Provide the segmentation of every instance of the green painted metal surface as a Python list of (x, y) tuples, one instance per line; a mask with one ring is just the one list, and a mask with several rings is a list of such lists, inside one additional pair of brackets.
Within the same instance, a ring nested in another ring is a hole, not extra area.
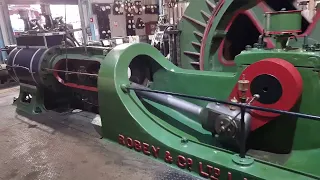
[[(41, 88), (38, 89), (34, 87), (24, 84), (20, 84), (20, 91), (18, 99), (17, 98), (14, 104), (18, 107), (17, 108), (18, 111), (22, 111), (32, 115), (39, 114), (46, 111), (45, 108), (43, 100), (44, 99), (43, 95), (42, 90)], [(23, 98), (24, 99), (26, 95), (29, 95), (29, 93), (32, 97), (31, 102), (29, 103), (24, 102)]]
[[(274, 57), (284, 59), (296, 66), (303, 78), (303, 93), (300, 105), (300, 112), (316, 115), (320, 114), (316, 107), (310, 108), (313, 104), (317, 104), (318, 80), (319, 52), (309, 52), (300, 48), (293, 50), (268, 50), (253, 48), (243, 52), (235, 58), (235, 72), (218, 72), (187, 70), (176, 67), (162, 57), (159, 52), (145, 44), (133, 44), (119, 46), (110, 52), (102, 64), (99, 76), (99, 88), (100, 108), (104, 110), (101, 114), (103, 127), (103, 132), (105, 137), (121, 144), (130, 142), (131, 138), (160, 148), (159, 155), (156, 159), (165, 161), (169, 151), (173, 159), (172, 164), (178, 164), (179, 155), (193, 159), (192, 173), (203, 174), (202, 165), (207, 164), (220, 169), (221, 174), (211, 174), (217, 178), (228, 179), (228, 172), (232, 173), (232, 179), (319, 179), (320, 175), (318, 171), (320, 153), (319, 149), (320, 139), (315, 137), (316, 132), (319, 128), (320, 123), (314, 121), (284, 117), (281, 118), (292, 122), (296, 121), (292, 146), (292, 150), (287, 154), (272, 154), (265, 152), (259, 155), (248, 152), (255, 160), (254, 164), (244, 167), (231, 161), (236, 153), (222, 148), (218, 141), (207, 132), (193, 119), (172, 109), (151, 101), (141, 102), (133, 91), (123, 91), (122, 86), (130, 83), (126, 73), (124, 73), (132, 60), (138, 56), (139, 61), (144, 61), (152, 67), (152, 76), (153, 82), (149, 87), (153, 89), (193, 95), (212, 97), (220, 99), (227, 99), (243, 70), (249, 65), (262, 59)], [(265, 132), (265, 137), (269, 137), (274, 147), (284, 145), (279, 136), (287, 136), (288, 125), (277, 120), (276, 128)], [(219, 12), (215, 17), (226, 20), (227, 10), (240, 5), (232, 1), (225, 1)], [(217, 30), (220, 21), (213, 21), (212, 27)], [(205, 102), (193, 101), (199, 105), (204, 106)], [(208, 33), (209, 39), (213, 38), (214, 34)], [(144, 53), (138, 53), (139, 49), (144, 49)], [(112, 100), (112, 108), (107, 100)], [(247, 0), (246, 4), (254, 3)], [(210, 45), (205, 48), (210, 49)]]
[[(241, 54), (236, 60), (239, 70), (237, 74), (218, 72), (201, 72), (193, 70), (184, 70), (176, 67), (162, 57), (158, 51), (145, 44), (131, 44), (118, 46), (108, 54), (105, 61), (103, 61), (99, 77), (99, 101), (101, 112), (104, 137), (117, 142), (120, 134), (130, 138), (156, 146), (160, 148), (158, 160), (165, 160), (165, 151), (170, 151), (171, 155), (174, 159), (173, 164), (176, 164), (178, 155), (182, 155), (193, 159), (192, 173), (199, 173), (198, 163), (208, 164), (221, 169), (221, 179), (227, 179), (228, 172), (232, 173), (233, 179), (241, 179), (245, 178), (252, 179), (317, 179), (320, 175), (317, 170), (320, 164), (315, 157), (320, 157), (320, 152), (317, 150), (320, 143), (319, 139), (315, 138), (310, 133), (319, 128), (320, 122), (313, 122), (303, 119), (298, 120), (297, 127), (295, 133), (294, 146), (293, 150), (288, 159), (285, 163), (281, 164), (266, 162), (257, 158), (251, 166), (247, 167), (242, 167), (232, 162), (233, 152), (221, 149), (210, 133), (203, 131), (199, 125), (182, 114), (153, 102), (143, 104), (137, 97), (134, 92), (123, 92), (121, 85), (129, 83), (126, 70), (133, 58), (139, 56), (141, 60), (151, 61), (157, 67), (154, 76), (154, 82), (152, 85), (152, 89), (164, 90), (172, 92), (178, 92), (193, 95), (198, 95), (226, 99), (237, 80), (243, 64), (249, 63), (247, 59), (262, 59), (271, 55), (281, 58), (292, 57), (302, 58), (301, 53), (280, 53), (261, 50), (259, 53), (249, 52)], [(309, 91), (317, 92), (315, 88), (310, 88), (304, 92), (301, 106), (301, 112), (315, 114), (320, 114), (318, 111), (312, 111), (308, 108), (310, 97), (316, 96)], [(300, 67), (299, 70), (303, 76), (304, 82), (310, 82), (309, 86), (319, 77), (309, 68)], [(181, 142), (185, 138), (189, 140), (186, 144)], [(145, 49), (144, 53), (139, 53), (139, 49)], [(144, 59), (143, 57), (147, 56), (151, 58)], [(314, 103), (317, 99), (313, 98)]]
[[(275, 57), (279, 58), (284, 59), (296, 66), (301, 74), (303, 79), (303, 92), (302, 99), (300, 107), (300, 112), (310, 114), (319, 115), (320, 113), (319, 109), (315, 106), (320, 100), (318, 96), (317, 96), (319, 88), (320, 88), (317, 82), (319, 81), (319, 75), (318, 71), (319, 63), (319, 53), (311, 52), (305, 52), (301, 50), (297, 50), (296, 52), (277, 52), (277, 50), (271, 51), (251, 50), (253, 51), (246, 51), (241, 54), (237, 62), (245, 64), (251, 64), (259, 59), (259, 60), (267, 58)], [(316, 164), (318, 160), (314, 157), (320, 156), (317, 152), (320, 146), (320, 139), (316, 138), (313, 134), (317, 132), (320, 126), (320, 123), (300, 118), (297, 122), (294, 139), (291, 155), (287, 162), (285, 164), (287, 167), (300, 169), (302, 171), (306, 172), (306, 171), (314, 174), (318, 174), (318, 169)]]
[[(17, 104), (18, 110), (23, 110), (32, 114), (38, 113), (39, 108), (45, 111), (45, 94), (43, 88), (49, 89), (52, 96), (57, 92), (66, 93), (65, 98), (72, 95), (77, 89), (64, 87), (54, 78), (53, 73), (43, 68), (54, 68), (57, 62), (65, 58), (83, 60), (95, 60), (101, 63), (98, 79), (98, 86), (99, 110), (102, 122), (103, 138), (118, 143), (125, 148), (129, 148), (156, 160), (164, 162), (190, 173), (210, 179), (237, 179), (241, 180), (250, 179), (294, 180), (311, 179), (320, 179), (319, 169), (320, 165), (320, 138), (316, 135), (320, 126), (320, 122), (281, 116), (273, 121), (273, 125), (268, 127), (259, 136), (263, 142), (272, 147), (279, 147), (291, 145), (289, 153), (275, 153), (264, 151), (257, 152), (253, 149), (248, 149), (247, 155), (255, 160), (251, 165), (240, 165), (233, 160), (239, 153), (224, 147), (214, 135), (203, 129), (197, 118), (192, 117), (171, 108), (150, 100), (141, 101), (137, 94), (124, 88), (130, 84), (128, 76), (128, 68), (132, 62), (140, 62), (138, 70), (132, 69), (132, 74), (137, 73), (143, 76), (143, 71), (148, 68), (148, 75), (152, 82), (148, 87), (152, 89), (201, 96), (211, 97), (223, 100), (227, 99), (238, 80), (243, 70), (250, 65), (265, 58), (281, 58), (293, 64), (301, 74), (303, 81), (303, 92), (298, 112), (315, 115), (320, 115), (317, 105), (320, 99), (318, 93), (320, 89), (319, 83), (320, 53), (315, 50), (310, 51), (300, 48), (301, 44), (295, 49), (276, 49), (250, 48), (235, 57), (235, 66), (226, 67), (218, 64), (216, 49), (212, 51), (211, 41), (207, 41), (204, 48), (204, 71), (199, 71), (190, 67), (190, 54), (181, 57), (186, 59), (181, 68), (174, 65), (161, 55), (159, 51), (147, 44), (124, 44), (116, 47), (108, 53), (101, 48), (90, 47), (86, 55), (82, 48), (69, 48), (65, 50), (59, 46), (47, 51), (41, 66), (41, 71), (43, 86), (21, 86), (21, 92)], [(261, 9), (256, 8), (255, 0), (234, 1), (230, 0), (225, 0), (220, 9), (215, 16), (216, 20), (212, 22), (211, 30), (207, 32), (208, 39), (217, 39), (217, 48), (223, 40), (225, 27), (234, 14), (237, 8), (246, 9), (251, 12), (261, 14)], [(201, 25), (206, 21), (196, 22), (202, 27), (191, 26), (190, 19), (181, 21), (182, 35), (187, 38), (182, 40), (182, 49), (186, 51), (192, 47), (185, 42), (194, 42), (196, 37), (194, 32), (195, 28), (205, 28)], [(209, 12), (212, 7), (208, 2), (191, 1), (190, 7), (195, 7), (194, 11), (189, 7), (186, 14), (194, 13), (199, 8)], [(26, 104), (21, 101), (23, 91), (33, 95), (31, 103)], [(196, 100), (184, 99), (203, 107), (207, 106), (208, 102)], [(192, 48), (197, 49), (198, 45), (193, 43)], [(293, 134), (287, 132), (293, 129)], [(222, 20), (227, 23), (221, 25)], [(252, 136), (258, 135), (254, 131)], [(259, 15), (259, 21), (263, 20)], [(199, 56), (196, 52), (193, 56)]]
[(301, 11), (290, 11), (292, 12), (284, 11), (280, 11), (278, 12), (268, 13), (266, 14), (266, 18), (265, 29), (266, 33), (274, 33), (278, 34), (282, 32), (294, 32), (301, 31), (301, 21), (302, 17), (301, 15)]

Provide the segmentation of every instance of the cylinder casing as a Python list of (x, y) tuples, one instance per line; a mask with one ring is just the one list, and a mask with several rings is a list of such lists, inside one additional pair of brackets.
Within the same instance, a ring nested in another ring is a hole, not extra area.
[(9, 55), (7, 64), (7, 68), (9, 73), (13, 78), (21, 83), (23, 83), (33, 85), (38, 85), (41, 83), (39, 73), (40, 69), (40, 65), (42, 61), (42, 58), (47, 49), (45, 48), (15, 48)]

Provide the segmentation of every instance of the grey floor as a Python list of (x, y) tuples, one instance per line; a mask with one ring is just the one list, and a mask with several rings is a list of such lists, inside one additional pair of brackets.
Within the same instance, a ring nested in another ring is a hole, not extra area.
[(196, 178), (176, 169), (171, 168), (165, 164), (153, 161), (146, 157), (101, 139), (92, 126), (90, 122), (92, 117), (87, 113), (69, 113), (59, 114), (51, 112), (38, 116), (29, 119), (16, 113), (15, 108), (12, 104), (13, 98), (17, 96), (19, 91), (18, 87), (0, 89), (0, 180), (7, 180), (15, 179), (30, 180), (97, 180), (101, 179), (106, 180), (134, 180), (173, 179), (192, 180)]

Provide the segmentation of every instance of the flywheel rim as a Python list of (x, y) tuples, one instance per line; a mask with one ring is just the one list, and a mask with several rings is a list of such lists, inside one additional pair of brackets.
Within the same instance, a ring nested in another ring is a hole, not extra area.
[[(216, 4), (210, 0), (205, 0), (206, 4), (211, 6), (212, 11), (208, 13), (200, 9), (200, 11), (203, 17), (206, 22), (203, 22), (202, 19), (191, 17), (193, 16), (183, 15), (184, 20), (185, 19), (195, 26), (204, 28), (204, 30), (196, 29), (193, 33), (195, 36), (200, 38), (198, 43), (196, 40), (191, 41), (191, 45), (198, 48), (182, 51), (185, 56), (189, 58), (190, 63), (195, 69), (202, 70), (211, 70), (214, 68), (225, 67), (235, 67), (235, 62), (231, 61), (224, 60), (223, 53), (223, 47), (225, 38), (223, 37), (222, 40), (218, 41), (215, 43), (218, 48), (210, 57), (210, 58), (214, 58), (213, 65), (205, 65), (210, 63), (209, 55), (211, 53), (210, 49), (208, 50), (207, 46), (213, 44), (212, 41), (213, 33), (216, 33), (212, 27), (212, 23), (213, 25), (216, 17), (223, 6), (226, 2), (231, 3), (235, 3), (225, 0), (221, 0)], [(226, 26), (224, 32), (226, 32), (236, 18), (238, 14), (245, 14), (251, 21), (258, 30), (262, 33), (263, 31), (262, 23), (257, 20), (259, 19), (255, 17), (255, 14), (248, 9), (247, 11), (239, 11), (234, 15)], [(256, 1), (257, 10), (264, 12), (270, 11), (269, 7), (261, 0)], [(272, 41), (268, 39), (268, 47), (274, 47)], [(214, 67), (217, 60), (220, 67)], [(257, 24), (262, 27), (258, 28)], [(220, 34), (223, 36), (223, 32)], [(223, 10), (226, 11), (226, 9)]]
[(217, 6), (214, 10), (209, 20), (208, 25), (205, 30), (201, 42), (200, 52), (199, 65), (200, 70), (203, 71), (204, 69), (204, 62), (205, 50), (208, 37), (210, 31), (215, 17), (218, 13), (222, 7), (225, 1), (226, 0), (220, 0)]
[[(223, 6), (225, 2), (225, 0), (220, 0), (213, 12), (208, 22), (208, 24), (204, 32), (201, 42), (200, 52), (199, 65), (200, 70), (203, 71), (205, 70), (205, 66), (206, 60), (209, 61), (210, 53), (210, 49), (208, 52), (208, 44), (213, 44), (210, 37), (210, 32), (212, 38), (212, 33), (214, 33), (211, 29), (215, 18)], [(264, 32), (263, 31), (263, 27), (262, 24), (260, 24), (253, 13), (250, 9), (243, 11), (237, 11), (233, 16), (225, 29), (227, 32), (228, 30), (238, 15), (243, 14), (247, 16), (253, 23), (260, 33)], [(223, 47), (225, 42), (225, 38), (223, 38), (220, 42), (219, 46), (217, 50), (218, 59), (217, 59), (221, 65), (226, 66), (234, 66), (236, 65), (234, 61), (230, 61), (226, 60), (223, 56)], [(262, 1), (264, 0), (258, 0), (256, 5), (260, 8), (265, 12), (272, 10), (270, 9), (269, 9), (267, 5)], [(274, 43), (268, 38), (266, 39), (267, 43), (267, 47), (270, 48), (274, 47)]]

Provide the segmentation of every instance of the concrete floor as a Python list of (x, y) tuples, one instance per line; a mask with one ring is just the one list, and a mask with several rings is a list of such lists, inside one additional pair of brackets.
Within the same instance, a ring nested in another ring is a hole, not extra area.
[(51, 112), (29, 119), (20, 115), (15, 112), (15, 108), (12, 104), (13, 98), (17, 96), (19, 91), (18, 87), (14, 87), (0, 90), (0, 180), (43, 180), (97, 180), (101, 179), (106, 180), (156, 180), (175, 179), (192, 180), (196, 178), (176, 169), (171, 168), (164, 164), (152, 160), (144, 156), (101, 139), (92, 126), (90, 114), (84, 113), (59, 114)]

